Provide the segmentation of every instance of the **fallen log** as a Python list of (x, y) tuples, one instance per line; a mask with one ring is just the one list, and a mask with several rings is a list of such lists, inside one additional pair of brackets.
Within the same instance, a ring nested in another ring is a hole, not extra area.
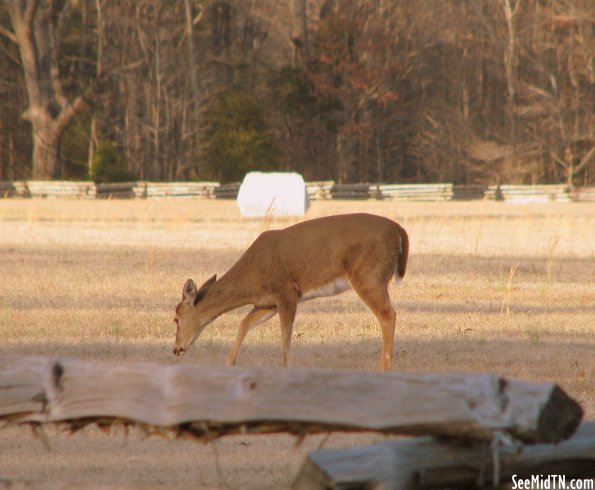
[[(173, 486), (169, 485), (154, 485), (132, 484), (99, 484), (75, 482), (68, 482), (41, 480), (40, 481), (6, 480), (0, 479), (0, 490), (232, 490), (233, 487), (225, 486), (203, 486), (197, 487), (197, 485), (181, 487), (177, 485)], [(280, 488), (276, 487), (275, 490), (283, 490), (283, 487)]]
[(378, 373), (311, 369), (247, 369), (185, 365), (162, 365), (139, 362), (107, 362), (54, 358), (0, 356), (0, 419), (21, 423), (68, 423), (74, 430), (93, 422), (108, 426), (113, 423), (136, 424), (160, 431), (164, 429), (206, 440), (232, 433), (288, 432), (299, 434), (332, 431), (375, 431), (390, 434), (448, 436), (492, 441), (494, 432), (507, 432), (517, 439), (528, 442), (556, 442), (571, 436), (583, 416), (580, 406), (556, 385), (510, 380), (491, 375)]
[(323, 450), (310, 453), (299, 473), (293, 486), (294, 490), (367, 488), (401, 490), (425, 488), (461, 488), (495, 485), (496, 473), (500, 483), (524, 479), (536, 479), (543, 483), (549, 476), (549, 486), (534, 483), (530, 488), (565, 488), (551, 484), (554, 480), (565, 479), (568, 489), (572, 478), (595, 478), (595, 421), (582, 424), (572, 438), (557, 444), (538, 444), (518, 447), (514, 445), (498, 447), (496, 459), (488, 443), (463, 444), (454, 440), (439, 440), (429, 437), (407, 438), (365, 447), (340, 450)]

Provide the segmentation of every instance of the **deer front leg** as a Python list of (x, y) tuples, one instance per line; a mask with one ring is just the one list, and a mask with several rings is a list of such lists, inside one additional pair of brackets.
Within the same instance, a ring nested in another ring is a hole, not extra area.
[(237, 356), (242, 343), (247, 333), (252, 327), (265, 322), (273, 316), (274, 316), (277, 311), (276, 307), (270, 308), (262, 308), (254, 307), (244, 318), (241, 323), (234, 343), (231, 350), (228, 355), (226, 361), (226, 365), (236, 365)]
[(297, 294), (294, 290), (281, 296), (277, 300), (277, 307), (279, 314), (282, 337), (283, 357), (283, 366), (288, 367), (288, 358), (294, 321), (297, 307)]

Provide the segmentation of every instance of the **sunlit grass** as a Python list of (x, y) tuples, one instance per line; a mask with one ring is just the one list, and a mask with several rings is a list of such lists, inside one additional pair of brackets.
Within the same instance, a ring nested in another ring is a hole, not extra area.
[[(368, 202), (314, 203), (305, 218), (356, 211), (375, 212), (397, 220), (410, 232), (411, 257), (404, 285), (389, 290), (397, 311), (394, 369), (404, 372), (491, 372), (511, 377), (556, 382), (582, 403), (588, 417), (595, 418), (595, 320), (595, 206), (578, 204), (515, 205), (489, 202), (436, 204)], [(0, 200), (0, 353), (69, 356), (109, 360), (144, 360), (163, 363), (223, 364), (246, 308), (223, 315), (210, 325), (187, 354), (177, 359), (172, 353), (175, 330), (172, 315), (187, 277), (201, 283), (215, 273), (222, 275), (264, 228), (283, 228), (297, 219), (242, 220), (233, 202), (193, 201), (80, 201)], [(72, 438), (55, 434), (51, 455), (23, 429), (7, 429), (1, 434), (2, 478), (45, 478), (113, 483), (228, 484), (257, 487), (290, 483), (307, 450), (315, 449), (322, 438), (309, 438), (303, 447), (294, 450), (290, 436), (231, 438), (217, 443), (220, 466), (226, 468), (224, 479), (216, 472), (214, 449), (178, 441), (145, 441), (140, 434), (107, 436), (91, 428)], [(290, 366), (376, 371), (378, 367), (380, 344), (379, 325), (353, 292), (300, 305), (290, 353)], [(282, 358), (279, 323), (276, 317), (250, 331), (238, 358), (239, 366), (279, 366)], [(378, 436), (335, 435), (325, 446), (364, 444)]]

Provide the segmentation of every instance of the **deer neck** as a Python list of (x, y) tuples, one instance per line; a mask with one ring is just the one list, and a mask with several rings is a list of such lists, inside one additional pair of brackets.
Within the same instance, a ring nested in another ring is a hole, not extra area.
[(204, 305), (212, 314), (210, 315), (213, 319), (226, 312), (247, 304), (251, 302), (248, 294), (250, 290), (244, 283), (241, 277), (228, 273), (224, 275), (211, 286), (202, 301)]

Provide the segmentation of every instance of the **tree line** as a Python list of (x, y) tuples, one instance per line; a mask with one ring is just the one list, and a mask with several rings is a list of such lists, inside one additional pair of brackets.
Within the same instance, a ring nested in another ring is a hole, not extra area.
[(289, 170), (301, 172), (306, 179), (346, 182), (563, 183), (571, 186), (595, 183), (595, 4), (590, 0), (266, 0), (255, 2), (221, 0), (0, 0), (0, 179), (92, 179), (100, 182), (132, 180), (195, 180), (238, 181), (249, 170)]

